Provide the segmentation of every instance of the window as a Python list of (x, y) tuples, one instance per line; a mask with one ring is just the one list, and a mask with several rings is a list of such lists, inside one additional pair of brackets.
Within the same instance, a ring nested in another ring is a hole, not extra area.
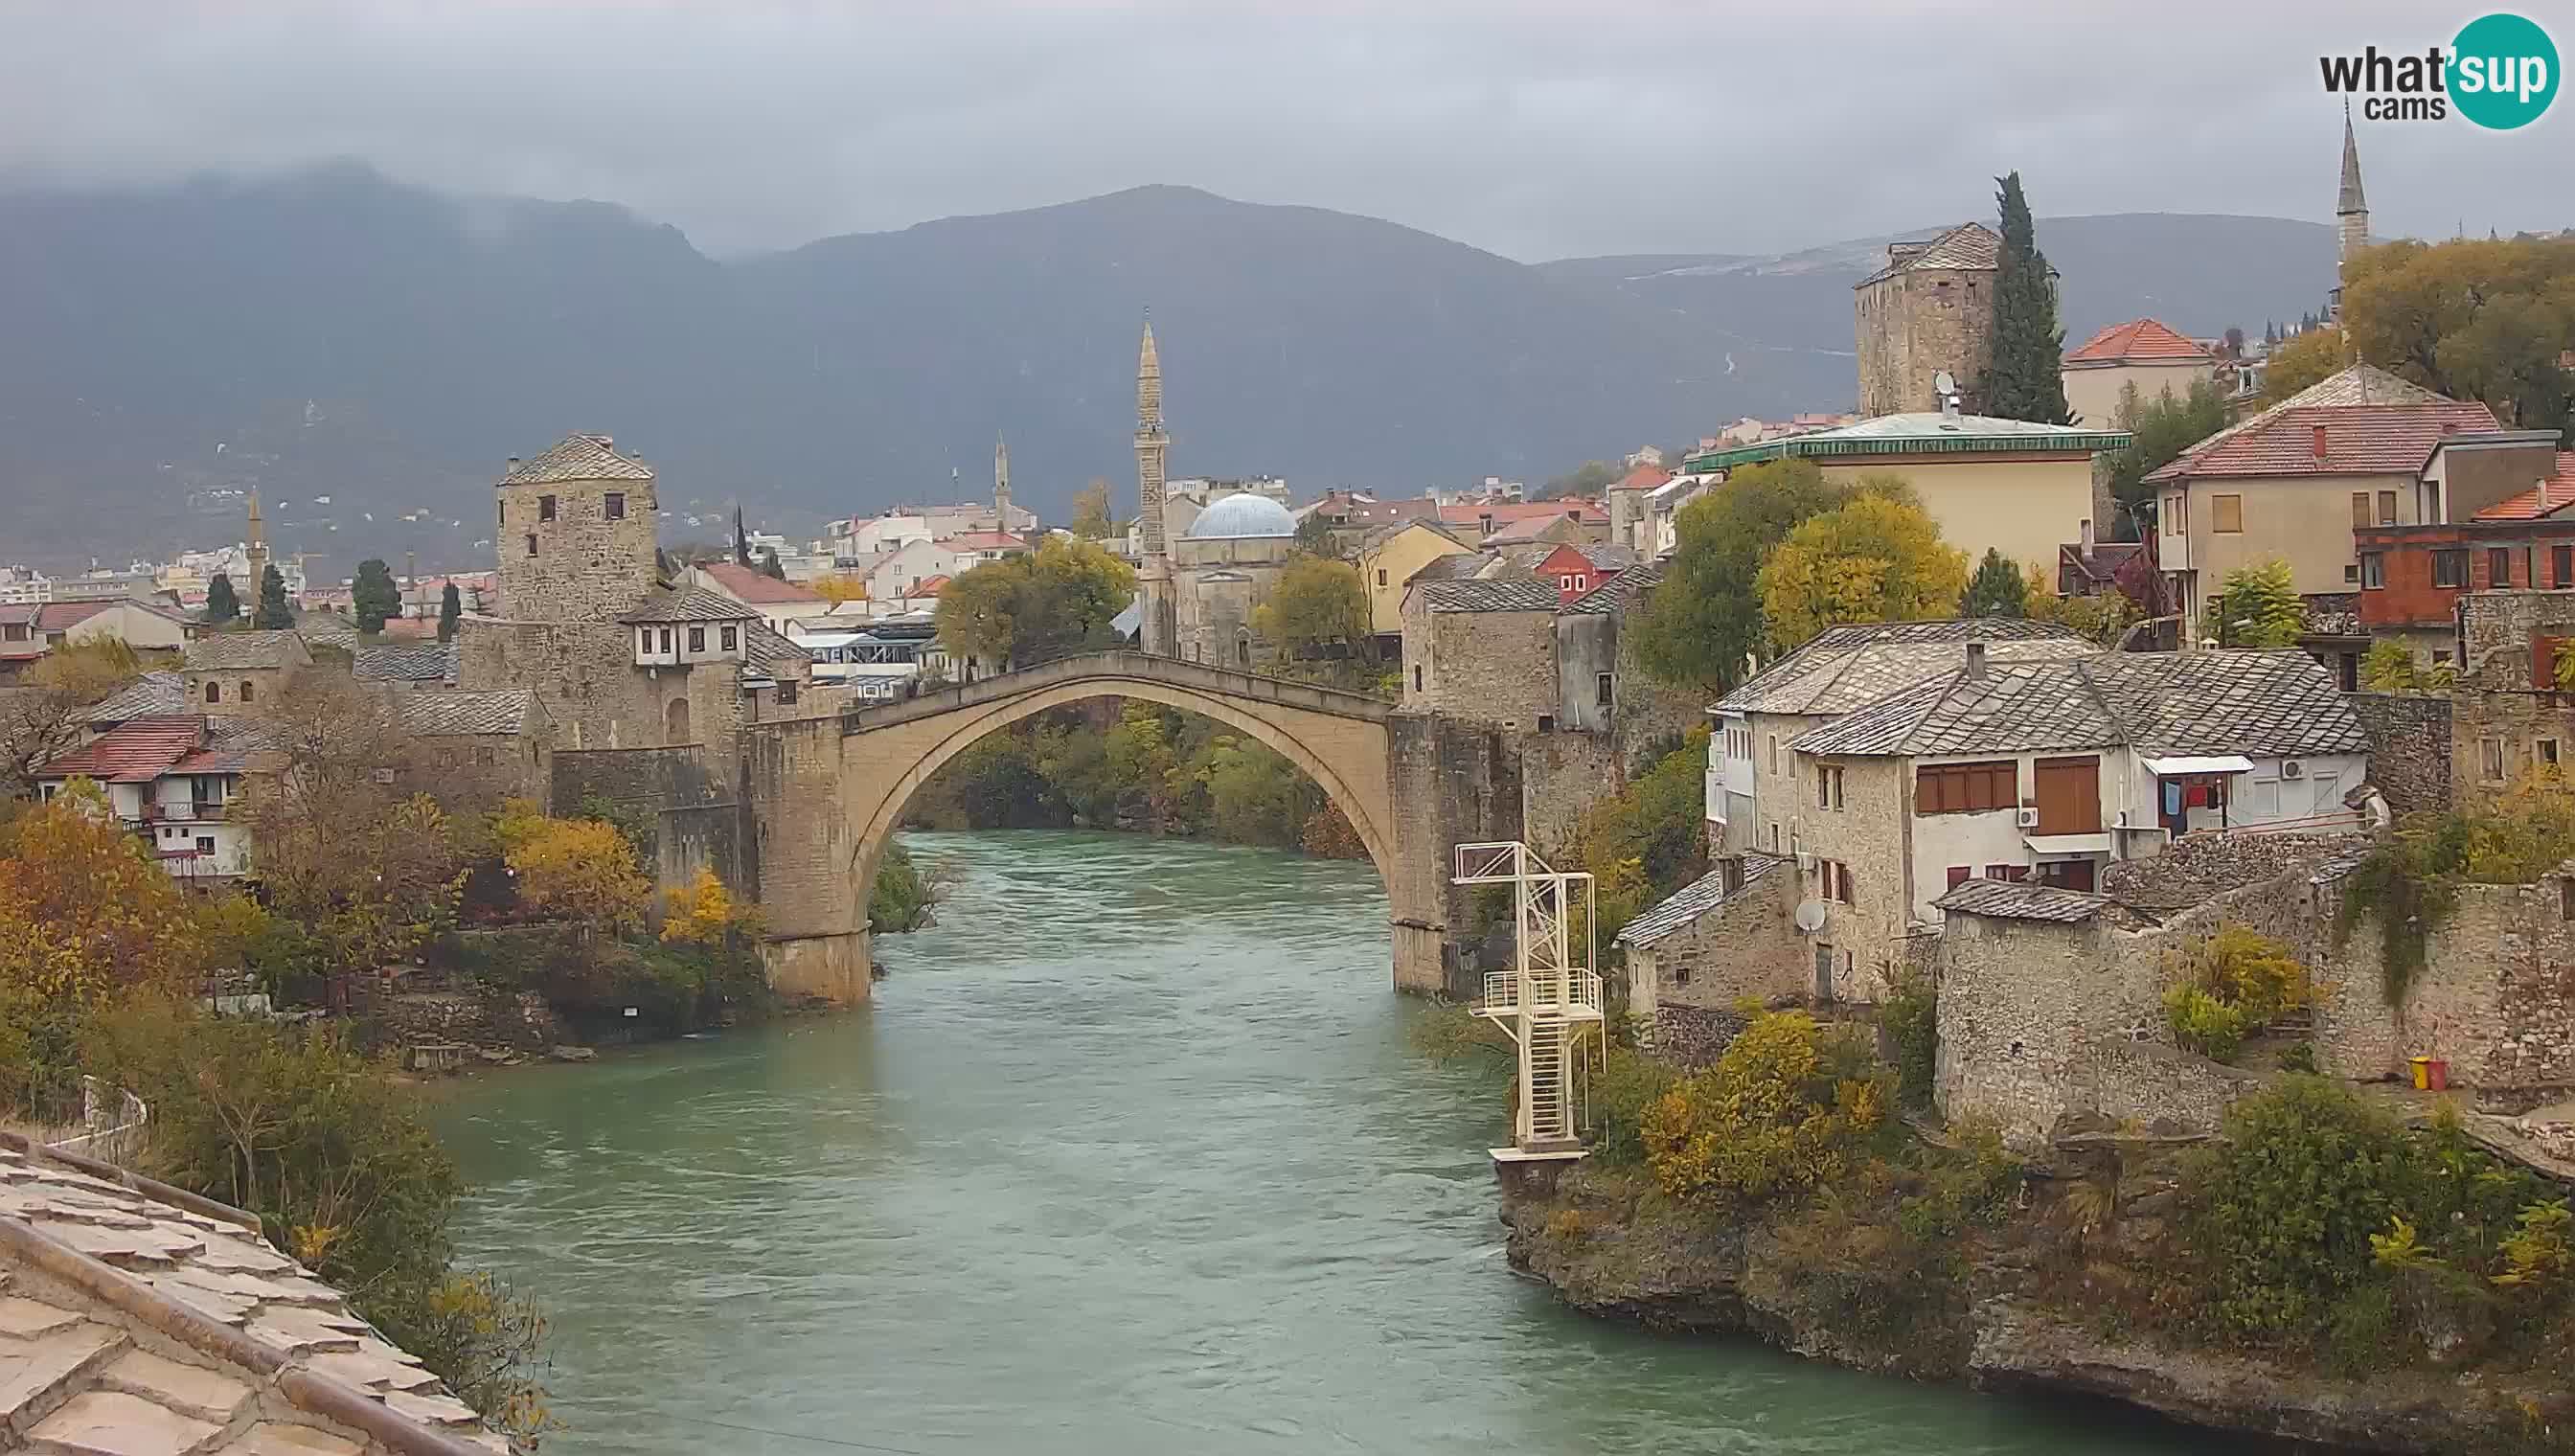
[(1779, 823), (1774, 819), (1769, 825), (1770, 850), (1775, 854), (1779, 852), (1781, 835)]
[(249, 680), (243, 680), (239, 686), (236, 701), (247, 704), (254, 700), (254, 683)]
[(1540, 732), (1549, 732), (1554, 729), (1555, 722), (1553, 715), (1537, 715), (1536, 720), (1536, 730)]
[(2383, 490), (2377, 493), (2377, 502), (2378, 524), (2382, 526), (2391, 526), (2397, 524), (2397, 493), (2392, 490)]
[(507, 523), (506, 503), (502, 503), (496, 510), (496, 527), (505, 528)]
[(1775, 774), (1780, 771), (1779, 746), (1777, 735), (1774, 733), (1767, 736), (1767, 747), (1770, 771)]
[(1614, 675), (1607, 673), (1595, 674), (1595, 706), (1601, 708), (1609, 708), (1613, 706), (1614, 698)]
[(2242, 530), (2242, 498), (2240, 494), (2221, 494), (2211, 496), (2211, 531), (2218, 534), (2240, 534)]
[(2488, 585), (2491, 589), (2500, 590), (2509, 588), (2512, 580), (2511, 551), (2505, 548), (2490, 548), (2488, 554)]
[[(1677, 986), (1685, 986), (1690, 982), (1691, 968), (1686, 966), (1678, 966), (1673, 969), (1673, 984)], [(2565, 882), (2571, 885), (2575, 885), (2575, 879), (2571, 879)]]
[(1388, 573), (1383, 569), (1378, 569), (1375, 574), (1376, 578), (1376, 586), (1381, 589), (1385, 588), (1389, 585), (1388, 580)]
[(195, 836), (195, 848), (198, 853), (205, 854), (212, 854), (216, 847), (214, 838), (209, 835)]
[(1962, 865), (1949, 865), (1945, 871), (1945, 882), (1947, 887), (1954, 889), (1972, 876), (1972, 866)]
[(1423, 669), (1417, 665), (1412, 668), (1412, 690), (1417, 693), (1423, 691)]
[(538, 540), (536, 534), (528, 534), (525, 538), (525, 554), (530, 557), (538, 555)]
[(2466, 550), (2461, 549), (2434, 551), (2431, 555), (2432, 585), (2437, 588), (2466, 588), (2468, 571)]
[(2025, 880), (2028, 876), (2028, 867), (2024, 864), (2011, 864), (1995, 863), (1984, 865), (1984, 877), (1995, 880), (2014, 882)]
[(2534, 744), (2535, 755), (2539, 763), (2551, 767), (2557, 766), (2560, 761), (2559, 740), (2554, 738), (2542, 738), (2536, 740)]
[(726, 626), (721, 629), (720, 638), (722, 650), (729, 652), (737, 650), (739, 645), (739, 629), (734, 626)]
[(705, 652), (706, 642), (705, 628), (693, 626), (688, 629), (688, 649), (692, 654)]
[(2364, 491), (2351, 493), (2352, 526), (2356, 529), (2369, 529), (2375, 524), (2370, 494)]
[(2481, 777), (2484, 781), (2499, 782), (2505, 778), (2503, 740), (2497, 737), (2484, 737), (2479, 740)]
[(2575, 587), (2575, 546), (2557, 545), (2551, 548), (2551, 568), (2553, 585), (2561, 589)]
[(2385, 553), (2362, 553), (2359, 566), (2360, 584), (2365, 590), (2383, 589), (2385, 585)]
[(639, 654), (650, 654), (652, 650), (653, 631), (648, 628), (640, 628), (638, 632), (637, 650)]
[(1819, 859), (1817, 863), (1819, 882), (1819, 896), (1824, 899), (1847, 904), (1854, 902), (1851, 877), (1847, 864), (1837, 860)]
[(478, 764), (489, 765), (496, 763), (496, 751), (494, 747), (489, 745), (478, 745), (475, 749), (475, 760)]
[(782, 706), (796, 706), (799, 696), (799, 683), (792, 679), (782, 679), (777, 686), (777, 702)]
[(221, 689), (218, 683), (210, 681), (205, 684), (204, 700), (208, 704), (217, 704), (221, 702)]
[(2357, 584), (2360, 579), (2360, 568), (2356, 563), (2346, 565), (2344, 569), (2344, 579), (2347, 584)]
[(612, 492), (605, 495), (605, 517), (609, 520), (622, 520), (625, 516), (626, 497), (624, 493)]
[(557, 498), (552, 495), (544, 495), (539, 498), (539, 522), (551, 522), (557, 518)]
[(1839, 809), (1843, 807), (1843, 791), (1844, 767), (1837, 764), (1819, 764), (1816, 772), (1818, 808)]
[(666, 627), (658, 630), (659, 651), (664, 654), (670, 654), (675, 651), (673, 630)]
[(1972, 812), (2018, 807), (2017, 760), (1995, 760), (1972, 763), (1925, 765), (1917, 769), (1916, 812), (1923, 813)]

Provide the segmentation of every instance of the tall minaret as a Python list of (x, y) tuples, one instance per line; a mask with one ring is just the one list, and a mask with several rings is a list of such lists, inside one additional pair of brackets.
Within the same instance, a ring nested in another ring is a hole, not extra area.
[(1140, 493), (1139, 519), (1142, 561), (1139, 570), (1140, 638), (1144, 651), (1169, 656), (1177, 654), (1175, 609), (1171, 594), (1172, 580), (1164, 522), (1166, 463), (1169, 439), (1162, 422), (1162, 374), (1149, 312), (1143, 328), (1138, 378), (1138, 426), (1135, 437)]
[(2342, 288), (2346, 284), (2348, 264), (2370, 242), (2368, 213), (2349, 105), (2347, 100), (2337, 208), (2337, 282), (2333, 297), (2332, 316), (2338, 325), (2340, 317)]
[(1012, 498), (1009, 471), (1009, 459), (1006, 441), (997, 435), (994, 494), (997, 520), (996, 530), (1008, 534), (1012, 529)]
[(248, 492), (248, 537), (245, 549), (246, 568), (250, 579), (245, 594), (248, 603), (256, 604), (269, 559), (257, 487), (253, 485)]

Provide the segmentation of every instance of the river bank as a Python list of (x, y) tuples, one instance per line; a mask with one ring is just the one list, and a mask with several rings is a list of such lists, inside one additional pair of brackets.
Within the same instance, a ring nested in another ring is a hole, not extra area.
[(1639, 1166), (1575, 1165), (1554, 1179), (1502, 1180), (1508, 1262), (1580, 1313), (1670, 1336), (1752, 1338), (1798, 1356), (1867, 1372), (1991, 1391), (2106, 1398), (2223, 1435), (2383, 1452), (2565, 1451), (2572, 1407), (2552, 1355), (2499, 1358), (2466, 1302), (2436, 1298), (2401, 1304), (2385, 1340), (2428, 1339), (2427, 1356), (2409, 1365), (2337, 1376), (2310, 1360), (2197, 1344), (2161, 1329), (2182, 1312), (2152, 1309), (2172, 1291), (2157, 1286), (2157, 1266), (2170, 1258), (2189, 1144), (2100, 1132), (2057, 1150), (1992, 1217), (1940, 1229), (1936, 1254), (1904, 1228), (1914, 1207), (1856, 1194), (1847, 1206), (1710, 1211), (1667, 1200)]

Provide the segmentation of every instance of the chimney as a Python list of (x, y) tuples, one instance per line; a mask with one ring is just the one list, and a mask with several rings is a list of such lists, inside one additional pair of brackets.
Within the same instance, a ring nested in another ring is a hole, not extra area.
[(2079, 538), (2081, 555), (2087, 559), (2093, 555), (2095, 543), (2093, 521), (2087, 517), (2079, 522)]
[(1981, 681), (1986, 675), (1986, 645), (1980, 641), (1970, 641), (1965, 647), (1965, 667), (1964, 674), (1967, 679)]
[(1960, 415), (1960, 396), (1953, 394), (1942, 397), (1941, 406), (1941, 412), (1944, 416), (1954, 418)]
[(2326, 460), (2328, 453), (2327, 427), (2323, 424), (2319, 423), (2313, 426), (2312, 441), (2312, 455), (2316, 461)]

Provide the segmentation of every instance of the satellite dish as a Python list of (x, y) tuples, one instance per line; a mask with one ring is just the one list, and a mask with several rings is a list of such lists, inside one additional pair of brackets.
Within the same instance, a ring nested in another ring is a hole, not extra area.
[(1935, 373), (1934, 382), (1935, 391), (1939, 396), (1945, 397), (1957, 391), (1956, 381), (1950, 372), (1943, 370)]
[(1811, 934), (1821, 929), (1826, 922), (1827, 912), (1825, 904), (1819, 900), (1809, 899), (1797, 904), (1793, 917), (1796, 928), (1801, 932)]

